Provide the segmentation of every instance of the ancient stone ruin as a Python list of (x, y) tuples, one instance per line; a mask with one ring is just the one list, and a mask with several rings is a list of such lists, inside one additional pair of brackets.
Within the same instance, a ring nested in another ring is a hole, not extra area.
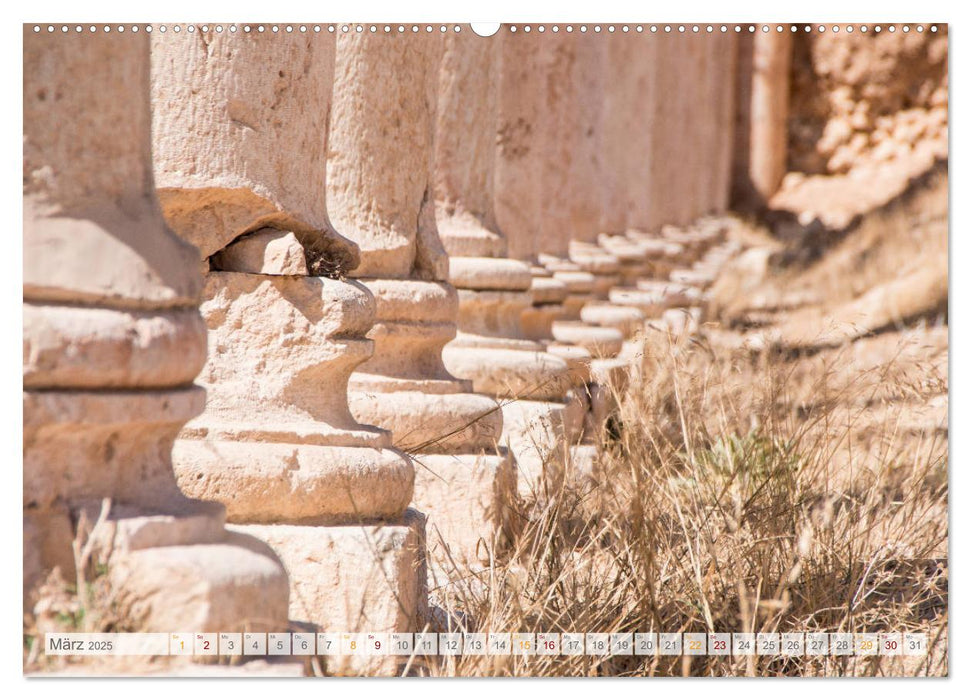
[[(739, 247), (728, 239), (731, 202), (761, 208), (784, 184), (793, 39), (788, 33), (524, 32), (508, 25), (486, 39), (462, 24), (457, 31), (216, 31), (184, 24), (178, 32), (47, 33), (24, 28), (24, 611), (37, 604), (36, 589), (56, 578), (82, 582), (100, 567), (136, 631), (432, 632), (472, 623), (438, 609), (450, 588), (509, 557), (529, 507), (595, 475), (620, 406), (642, 375), (646, 338), (689, 338), (704, 320), (711, 286)], [(406, 659), (325, 660), (330, 673), (396, 673)]]
[(218, 503), (190, 498), (205, 489), (180, 490), (171, 455), (173, 443), (184, 424), (204, 411), (207, 393), (193, 382), (207, 360), (206, 329), (198, 310), (203, 287), (196, 250), (171, 233), (160, 212), (152, 174), (148, 36), (36, 36), (25, 27), (25, 72), (24, 460), (25, 587), (35, 586), (54, 566), (71, 579), (84, 580), (93, 561), (77, 557), (71, 546), (76, 537), (90, 536), (91, 551), (102, 559), (120, 602), (140, 629), (165, 632), (173, 630), (278, 629), (288, 624), (288, 580), (278, 557), (260, 540), (225, 528), (226, 509)]

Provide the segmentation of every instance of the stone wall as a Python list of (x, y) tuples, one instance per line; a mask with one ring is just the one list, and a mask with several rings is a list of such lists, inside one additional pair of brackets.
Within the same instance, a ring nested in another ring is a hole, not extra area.
[(947, 154), (948, 70), (948, 33), (945, 25), (936, 32), (870, 31), (866, 33), (798, 32), (794, 40), (791, 76), (791, 101), (789, 121), (788, 158), (789, 169), (808, 174), (845, 172), (868, 161), (883, 163), (908, 156), (910, 152), (939, 157)]

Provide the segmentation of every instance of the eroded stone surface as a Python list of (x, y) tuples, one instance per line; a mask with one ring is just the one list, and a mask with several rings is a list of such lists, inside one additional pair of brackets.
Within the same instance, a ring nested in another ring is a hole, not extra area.
[(354, 274), (359, 277), (377, 277), (447, 279), (448, 260), (435, 229), (430, 163), (432, 151), (438, 67), (442, 40), (437, 34), (425, 37), (391, 34), (347, 33), (337, 37), (337, 52), (327, 159), (327, 205), (335, 227), (361, 247), (361, 263)]
[(305, 251), (294, 233), (275, 229), (261, 229), (251, 234), (245, 235), (214, 255), (211, 261), (211, 269), (226, 271), (289, 276), (306, 276), (310, 274), (307, 264)]
[(220, 505), (194, 503), (178, 490), (169, 455), (179, 427), (203, 409), (205, 392), (191, 384), (206, 351), (205, 331), (196, 309), (200, 286), (196, 251), (165, 228), (154, 195), (150, 143), (148, 35), (59, 36), (34, 33), (24, 25), (25, 98), (24, 465), (25, 545), (39, 545), (25, 560), (25, 605), (33, 599), (28, 589), (55, 566), (70, 574), (65, 555), (82, 523), (99, 522), (89, 512), (93, 502), (107, 518), (90, 532), (79, 532), (98, 550), (95, 562), (106, 566), (116, 611), (126, 623), (146, 631), (232, 629), (247, 619), (263, 629), (286, 625), (287, 580), (279, 561), (262, 543), (229, 537), (223, 527), (223, 510)]
[(320, 199), (326, 188), (327, 121), (334, 68), (334, 38), (329, 35), (302, 36), (252, 32), (196, 32), (152, 34), (153, 153), (159, 197), (167, 220), (182, 238), (197, 246), (203, 259), (211, 256), (242, 235), (268, 227), (294, 232), (319, 268), (315, 273), (335, 273), (356, 267), (359, 251), (333, 229)]
[[(280, 556), (293, 584), (289, 613), (290, 619), (311, 623), (321, 631), (365, 630), (379, 632), (396, 632), (417, 630), (426, 599), (425, 523), (423, 514), (409, 509), (399, 520), (369, 525), (352, 525), (321, 528), (292, 525), (233, 525), (234, 530), (266, 541)], [(326, 658), (327, 672), (342, 675), (394, 673), (401, 660), (393, 656), (371, 658), (356, 656)]]

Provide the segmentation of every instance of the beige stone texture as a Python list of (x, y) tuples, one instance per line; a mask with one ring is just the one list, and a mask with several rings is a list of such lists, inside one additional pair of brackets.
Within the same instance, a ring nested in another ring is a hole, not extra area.
[[(296, 525), (236, 525), (233, 530), (266, 541), (280, 556), (293, 583), (289, 611), (290, 619), (311, 624), (319, 631), (343, 632), (354, 630), (373, 632), (401, 632), (420, 631), (426, 602), (425, 516), (410, 508), (399, 519), (371, 524), (324, 527), (307, 527)], [(320, 660), (329, 675), (394, 675), (406, 660), (398, 657), (322, 656)]]
[(197, 32), (157, 32), (152, 35), (153, 146), (156, 182), (167, 221), (186, 240), (197, 246), (203, 259), (216, 253), (240, 236), (268, 227), (295, 233), (313, 260), (320, 262), (320, 272), (333, 273), (354, 268), (359, 258), (357, 249), (333, 230), (321, 202), (326, 186), (325, 169), (320, 166), (327, 154), (327, 127), (334, 67), (334, 38), (329, 35), (298, 35), (264, 32)]
[(619, 285), (626, 287), (635, 286), (638, 280), (650, 274), (650, 253), (647, 247), (639, 241), (627, 235), (617, 235), (601, 234), (598, 238), (598, 244), (602, 249), (616, 258), (618, 262)]
[(214, 255), (210, 262), (211, 269), (216, 270), (286, 276), (306, 276), (310, 274), (307, 263), (305, 250), (294, 233), (268, 228), (254, 232), (238, 239)]
[[(532, 267), (532, 305), (524, 307), (519, 319), (524, 336), (544, 344), (546, 352), (566, 362), (574, 388), (567, 411), (529, 402), (517, 402), (504, 406), (507, 440), (516, 455), (520, 470), (520, 491), (536, 491), (543, 481), (555, 485), (572, 463), (570, 449), (582, 432), (583, 409), (575, 410), (577, 399), (585, 405), (592, 352), (555, 335), (554, 325), (568, 319), (577, 319), (595, 284), (594, 276), (568, 260), (570, 241), (578, 227), (591, 242), (599, 232), (603, 193), (599, 181), (602, 80), (596, 72), (606, 66), (606, 46), (590, 36), (581, 46), (579, 38), (511, 32), (504, 26), (496, 38), (499, 43), (498, 114), (494, 184), (495, 218), (508, 243), (509, 256), (540, 265)], [(580, 415), (577, 421), (566, 420), (565, 414)], [(606, 333), (621, 335), (611, 328)]]
[[(203, 410), (205, 393), (197, 387), (137, 391), (119, 390), (61, 390), (46, 387), (42, 390), (25, 391), (23, 398), (24, 416), (24, 504), (31, 507), (48, 507), (61, 500), (72, 504), (80, 500), (107, 498), (148, 508), (172, 508), (184, 500), (176, 485), (170, 460), (172, 442), (183, 423)], [(65, 454), (72, 454), (71, 469), (64, 469)]]
[[(532, 275), (526, 262), (499, 257), (505, 252), (505, 240), (496, 223), (493, 206), (494, 154), (498, 112), (499, 42), (467, 32), (448, 35), (440, 71), (435, 163), (436, 203), (439, 233), (450, 256), (450, 280), (459, 290), (458, 336), (443, 351), (445, 365), (454, 375), (472, 380), (474, 389), (502, 398), (561, 399), (567, 390), (567, 363), (545, 352), (543, 346), (526, 338), (521, 327), (521, 313), (531, 302)], [(470, 237), (472, 220), (481, 232)], [(477, 246), (480, 241), (491, 241), (488, 247)]]
[(628, 227), (629, 209), (628, 204), (630, 183), (635, 171), (635, 158), (647, 158), (650, 150), (631, 151), (632, 141), (639, 138), (641, 131), (649, 131), (638, 112), (642, 96), (637, 93), (639, 79), (648, 66), (638, 64), (637, 48), (645, 40), (633, 32), (625, 33), (618, 31), (601, 38), (606, 44), (601, 77), (602, 86), (602, 126), (601, 137), (603, 196), (599, 233), (623, 234)]
[(743, 81), (738, 94), (741, 121), (736, 136), (736, 198), (756, 206), (764, 205), (780, 186), (787, 167), (787, 133), (790, 73), (793, 40), (790, 31), (759, 33), (744, 42), (739, 54), (740, 63), (748, 63), (740, 71), (739, 81)]
[(556, 279), (544, 269), (535, 267), (529, 268), (533, 276), (530, 287), (531, 294), (534, 304), (555, 304), (563, 302), (567, 297), (569, 291), (567, 285), (560, 280)]
[[(401, 260), (402, 269), (440, 279), (447, 273), (441, 249), (428, 246), (428, 212), (428, 168), (400, 168), (406, 157), (394, 148), (371, 150), (370, 132), (361, 130), (361, 113), (407, 130), (431, 127), (390, 112), (404, 88), (380, 105), (361, 70), (381, 71), (387, 89), (399, 88), (386, 67), (348, 57), (348, 53), (374, 54), (366, 40), (335, 55), (335, 39), (329, 36), (237, 36), (159, 52), (154, 86), (159, 104), (189, 86), (200, 93), (184, 99), (197, 141), (196, 160), (187, 165), (174, 156), (166, 173), (166, 214), (182, 235), (191, 239), (205, 229), (211, 257), (201, 309), (209, 330), (210, 353), (200, 379), (210, 393), (205, 413), (184, 429), (174, 451), (181, 488), (191, 494), (220, 500), (237, 529), (266, 539), (290, 574), (289, 617), (325, 630), (414, 631), (424, 600), (424, 520), (408, 508), (413, 496), (414, 464), (392, 444), (391, 432), (358, 421), (348, 402), (348, 385), (355, 368), (387, 348), (389, 327), (382, 321), (404, 315), (405, 327), (418, 319), (407, 315), (423, 297), (417, 288), (397, 288), (378, 299), (362, 282), (342, 278), (360, 262), (364, 271)], [(327, 666), (332, 673), (393, 673), (398, 661), (392, 657), (379, 660), (337, 659)], [(357, 180), (379, 177), (388, 186), (369, 203), (347, 196)], [(398, 40), (390, 53), (403, 74), (427, 61)], [(382, 237), (402, 236), (405, 244), (385, 259), (361, 230)], [(436, 319), (425, 328), (433, 342), (449, 333)], [(450, 306), (432, 294), (432, 316)], [(168, 149), (162, 128), (155, 149)], [(409, 392), (421, 403), (423, 386)], [(421, 104), (426, 94), (406, 89)], [(215, 161), (206, 155), (215, 151), (226, 154)], [(188, 51), (198, 64), (179, 58)], [(389, 168), (403, 177), (388, 179)]]
[(457, 379), (446, 370), (442, 360), (442, 347), (455, 336), (458, 299), (455, 289), (448, 284), (411, 280), (363, 279), (377, 300), (377, 320), (368, 336), (375, 341), (375, 353), (351, 378), (349, 399), (352, 411), (359, 420), (391, 429), (396, 445), (410, 451), (435, 453), (467, 449), (473, 451), (491, 448), (501, 431), (501, 416), (493, 399), (470, 392), (470, 383)]
[(521, 527), (516, 506), (518, 471), (512, 452), (504, 451), (497, 454), (480, 454), (473, 462), (448, 455), (425, 454), (417, 458), (413, 507), (427, 514), (426, 530), (429, 562), (451, 571), (456, 576), (466, 575), (465, 567), (481, 568), (493, 562), (497, 551), (502, 549)]
[(694, 74), (688, 55), (688, 44), (683, 35), (673, 32), (663, 34), (659, 32), (652, 37), (656, 40), (655, 81), (656, 98), (653, 105), (654, 145), (652, 152), (655, 162), (665, 164), (679, 163), (684, 167), (666, 168), (651, 178), (650, 200), (656, 208), (656, 224), (675, 223), (684, 223), (685, 199), (688, 193), (685, 181), (687, 166), (686, 149), (692, 146), (687, 138), (691, 112), (696, 109), (689, 96)]
[(434, 191), (436, 216), (440, 237), (450, 256), (493, 258), (504, 256), (506, 246), (494, 212), (494, 165), (498, 116), (499, 40), (477, 36), (467, 25), (459, 32), (450, 32), (444, 37), (442, 57), (438, 72), (438, 86), (434, 154)]
[(232, 522), (326, 524), (401, 516), (410, 501), (414, 470), (407, 457), (392, 448), (390, 434), (354, 420), (346, 399), (348, 381), (353, 370), (373, 353), (373, 342), (362, 337), (372, 326), (376, 311), (375, 299), (361, 283), (317, 277), (287, 277), (229, 272), (210, 272), (207, 277), (202, 313), (209, 328), (211, 352), (199, 379), (209, 391), (206, 412), (185, 427), (174, 453), (181, 488), (191, 496), (224, 502)]
[(258, 624), (276, 628), (286, 624), (287, 580), (278, 559), (262, 543), (234, 538), (223, 529), (223, 507), (190, 501), (178, 489), (171, 461), (172, 443), (183, 424), (204, 409), (204, 392), (191, 383), (206, 355), (206, 333), (196, 308), (200, 287), (197, 252), (165, 227), (154, 195), (150, 141), (149, 35), (110, 34), (87, 36), (34, 34), (24, 25), (24, 204), (24, 482), (25, 546), (40, 545), (25, 557), (25, 588), (39, 581), (53, 565), (73, 574), (67, 558), (74, 532), (104, 509), (106, 518), (94, 531), (79, 533), (97, 546), (97, 560), (106, 565), (119, 613), (141, 631), (224, 630), (260, 613)]
[(287, 621), (288, 584), (276, 554), (263, 541), (229, 532), (217, 543), (168, 544), (124, 551), (113, 557), (109, 575), (113, 587), (120, 592), (117, 604), (128, 618), (136, 621), (141, 631), (168, 632), (175, 630), (191, 630), (195, 632), (248, 631), (278, 631)]
[(57, 304), (39, 304), (25, 301), (23, 309), (23, 388), (42, 388), (55, 386), (73, 389), (90, 389), (132, 387), (157, 388), (187, 384), (197, 375), (205, 360), (206, 346), (204, 327), (195, 308), (147, 310), (66, 306)]
[(593, 302), (585, 305), (581, 311), (581, 320), (588, 324), (617, 329), (625, 339), (633, 336), (640, 327), (645, 317), (644, 313), (633, 305), (624, 305), (615, 303)]
[(733, 34), (725, 34), (714, 38), (719, 48), (714, 57), (715, 68), (718, 72), (715, 80), (716, 92), (716, 127), (717, 133), (714, 154), (711, 200), (713, 211), (717, 213), (727, 212), (730, 205), (733, 171), (733, 158), (735, 151), (735, 124), (737, 109), (736, 85), (739, 71), (739, 38)]
[(498, 117), (494, 171), (494, 209), (498, 228), (507, 240), (509, 257), (530, 262), (535, 261), (540, 250), (537, 236), (543, 215), (543, 194), (540, 188), (543, 120), (546, 109), (544, 100), (547, 68), (543, 48), (548, 37), (535, 33), (511, 33), (505, 25), (491, 40), (499, 44)]
[[(628, 76), (622, 84), (628, 91), (625, 97), (628, 102), (630, 124), (627, 141), (623, 145), (628, 166), (626, 229), (647, 232), (655, 231), (662, 222), (659, 207), (653, 196), (655, 186), (654, 178), (661, 177), (658, 155), (663, 135), (654, 120), (659, 78), (657, 67), (659, 44), (655, 37), (644, 34), (615, 38), (608, 49), (613, 73), (621, 70), (620, 63)], [(618, 233), (609, 228), (604, 233)]]
[(23, 569), (22, 576), (24, 609), (34, 603), (35, 593), (34, 587), (43, 580), (46, 574), (56, 568), (60, 570), (62, 577), (66, 580), (75, 580), (76, 570), (72, 545), (75, 535), (70, 510), (63, 502), (48, 508), (25, 507), (23, 511)]
[(554, 321), (552, 328), (554, 338), (560, 342), (577, 345), (587, 350), (595, 357), (603, 358), (616, 356), (622, 350), (624, 337), (621, 331), (611, 327), (594, 326), (580, 321)]
[[(60, 35), (36, 35), (24, 25), (24, 273), (24, 300), (54, 304), (64, 302), (133, 309), (154, 309), (190, 306), (198, 296), (200, 283), (193, 261), (194, 252), (164, 227), (153, 193), (152, 168), (145, 149), (151, 124), (146, 89), (148, 65), (147, 37)], [(65, 123), (84, 114), (87, 120), (76, 128), (64, 128)]]
[(394, 32), (389, 34), (349, 33), (338, 36), (327, 158), (327, 204), (334, 227), (361, 247), (361, 264), (355, 271), (354, 276), (446, 280), (448, 259), (435, 230), (433, 190), (431, 176), (438, 69), (442, 47), (438, 34), (420, 37)]
[(640, 280), (635, 288), (619, 288), (611, 291), (611, 300), (617, 303), (638, 308), (649, 318), (660, 316), (667, 308), (695, 305), (701, 301), (701, 290), (689, 285), (660, 280)]
[[(478, 302), (499, 301), (529, 288), (528, 267), (514, 262), (487, 259), (505, 252), (491, 217), (489, 107), (464, 98), (463, 77), (469, 69), (489, 68), (469, 62), (487, 55), (492, 44), (467, 31), (462, 37), (343, 36), (339, 38), (328, 166), (328, 201), (339, 229), (362, 247), (362, 265), (355, 273), (376, 298), (376, 321), (368, 336), (375, 343), (375, 353), (351, 376), (349, 402), (355, 418), (391, 430), (395, 445), (414, 454), (417, 464), (442, 464), (456, 493), (440, 497), (447, 485), (430, 482), (425, 474), (418, 482), (415, 500), (429, 511), (433, 558), (454, 552), (456, 563), (471, 564), (495, 555), (504, 516), (494, 506), (497, 493), (508, 492), (512, 462), (497, 453), (503, 418), (495, 399), (472, 392), (473, 382), (455, 377), (443, 361), (443, 347), (456, 336), (462, 298), (483, 291)], [(439, 229), (465, 258), (453, 258), (463, 297), (446, 281), (452, 272)], [(435, 126), (440, 114), (456, 121), (460, 134)], [(477, 503), (490, 510), (489, 517), (471, 518)], [(444, 160), (453, 166), (449, 169), (434, 167)], [(449, 105), (438, 111), (439, 98)], [(461, 159), (455, 149), (468, 149)]]
[(585, 415), (588, 409), (586, 390), (570, 392), (565, 403), (523, 400), (503, 403), (504, 432), (503, 441), (516, 456), (518, 471), (518, 491), (522, 496), (543, 497), (559, 488), (572, 466), (570, 448), (578, 442), (582, 434)]
[[(924, 160), (924, 154), (934, 154), (917, 169), (917, 173), (929, 168), (934, 158), (948, 157), (948, 26), (938, 24), (937, 31), (853, 32), (798, 32), (793, 39), (788, 139), (790, 170), (811, 175), (853, 174), (859, 178), (879, 164), (881, 171), (907, 171), (907, 160)], [(892, 190), (878, 185), (877, 190)]]
[[(532, 286), (532, 276), (529, 265), (520, 261), (496, 257), (469, 257), (453, 255), (450, 259), (450, 280), (457, 288), (467, 290), (490, 290), (520, 292), (527, 292)], [(525, 296), (529, 301), (529, 295)]]
[(540, 177), (542, 198), (542, 215), (536, 233), (539, 252), (568, 258), (570, 240), (593, 241), (599, 232), (604, 198), (604, 154), (602, 144), (604, 85), (603, 76), (606, 68), (607, 46), (603, 37), (592, 33), (588, 34), (559, 32), (542, 37), (541, 51), (547, 63), (542, 94), (545, 98), (545, 109), (541, 129), (542, 150), (536, 155), (541, 161)]

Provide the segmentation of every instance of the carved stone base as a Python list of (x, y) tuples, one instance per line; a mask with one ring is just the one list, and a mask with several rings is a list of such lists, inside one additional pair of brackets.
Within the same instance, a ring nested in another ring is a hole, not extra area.
[(503, 444), (507, 445), (515, 457), (518, 467), (518, 492), (522, 495), (540, 496), (559, 487), (570, 464), (569, 447), (577, 443), (582, 432), (587, 405), (581, 392), (571, 392), (569, 403), (530, 401), (513, 401), (503, 405)]
[(415, 489), (412, 505), (427, 516), (426, 528), (429, 565), (447, 569), (486, 566), (499, 555), (504, 545), (515, 533), (519, 525), (516, 518), (517, 466), (509, 451), (498, 454), (464, 455), (417, 455), (413, 458), (415, 463)]
[[(291, 620), (310, 624), (318, 631), (344, 632), (350, 630), (381, 632), (419, 632), (426, 599), (426, 563), (424, 555), (425, 517), (410, 508), (400, 520), (373, 524), (319, 527), (286, 525), (233, 525), (232, 529), (264, 540), (279, 555), (289, 575), (291, 586), (289, 611)], [(393, 675), (406, 660), (395, 656), (320, 656), (327, 674), (344, 675)]]

